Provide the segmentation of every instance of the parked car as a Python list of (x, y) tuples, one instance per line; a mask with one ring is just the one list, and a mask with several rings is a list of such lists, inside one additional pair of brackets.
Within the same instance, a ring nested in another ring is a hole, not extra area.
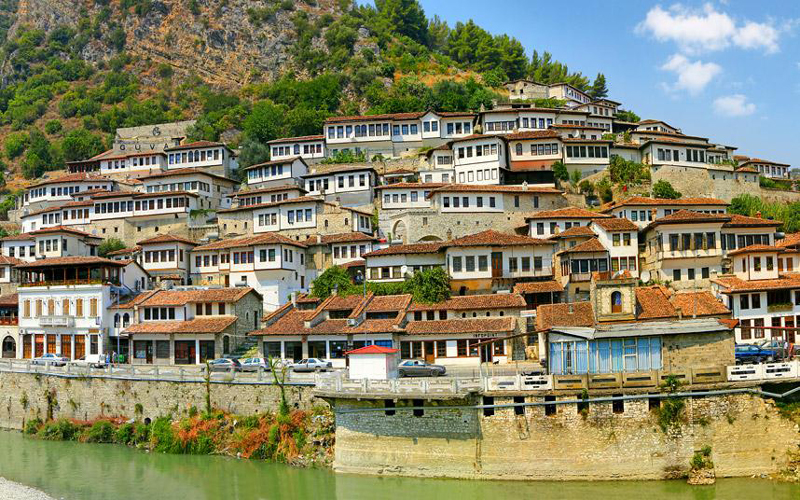
[(256, 372), (260, 368), (264, 371), (270, 371), (271, 369), (269, 362), (266, 358), (256, 357), (250, 358), (243, 358), (238, 360), (241, 366), (241, 371), (246, 372)]
[(73, 364), (83, 366), (89, 366), (95, 368), (105, 368), (107, 365), (105, 358), (98, 355), (85, 355), (72, 362)]
[(767, 362), (772, 362), (779, 356), (775, 350), (761, 347), (756, 345), (747, 344), (735, 345), (735, 360), (736, 364), (760, 363)]
[[(242, 370), (241, 364), (238, 360), (230, 358), (220, 358), (209, 362), (209, 367), (211, 372), (237, 372)], [(204, 371), (206, 367), (203, 365), (202, 370)]]
[(70, 359), (59, 355), (54, 353), (47, 353), (42, 356), (35, 358), (31, 361), (32, 364), (39, 365), (64, 366), (70, 361)]
[(313, 358), (306, 358), (308, 359), (303, 359), (298, 362), (291, 365), (292, 371), (297, 372), (301, 372), (326, 371), (332, 369), (332, 363), (323, 359)]
[(417, 376), (422, 377), (436, 377), (445, 375), (446, 370), (445, 366), (432, 364), (422, 360), (407, 360), (401, 362), (398, 367), (400, 377), (413, 377)]

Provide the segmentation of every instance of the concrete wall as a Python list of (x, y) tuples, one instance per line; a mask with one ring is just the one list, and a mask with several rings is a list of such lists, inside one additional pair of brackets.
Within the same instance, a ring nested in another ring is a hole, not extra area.
[[(398, 411), (393, 417), (381, 412), (337, 414), (336, 446), (334, 468), (340, 472), (444, 477), (525, 480), (566, 480), (659, 479), (678, 476), (687, 471), (693, 452), (707, 445), (711, 446), (717, 477), (775, 473), (787, 465), (787, 450), (795, 449), (800, 441), (796, 425), (781, 417), (771, 402), (750, 395), (730, 395), (686, 400), (681, 425), (665, 433), (659, 427), (655, 411), (648, 409), (648, 400), (625, 401), (623, 413), (614, 413), (611, 403), (590, 404), (588, 413), (582, 415), (574, 404), (559, 405), (554, 415), (546, 416), (544, 406), (527, 407), (522, 415), (516, 415), (513, 408), (496, 410), (494, 417), (479, 415), (476, 410), (426, 411), (424, 416), (415, 417), (409, 412)], [(336, 405), (383, 407), (383, 402), (336, 400)], [(513, 398), (495, 398), (494, 403), (511, 403)], [(542, 397), (526, 397), (527, 401), (542, 401)], [(407, 404), (403, 400), (397, 402), (397, 408)], [(575, 400), (576, 394), (563, 398)], [(443, 405), (465, 403), (461, 400)]]
[[(0, 391), (2, 402), (0, 410), (0, 427), (16, 429), (21, 429), (27, 420), (38, 417), (44, 420), (48, 412), (47, 393), (51, 394), (54, 402), (53, 417), (57, 419), (62, 417), (88, 420), (102, 416), (119, 416), (154, 419), (160, 416), (185, 414), (193, 406), (202, 412), (205, 408), (206, 387), (204, 382), (175, 382), (133, 381), (97, 378), (66, 378), (44, 375), (0, 372)], [(280, 396), (278, 388), (271, 385), (241, 384), (211, 384), (211, 406), (235, 413), (246, 415), (268, 411), (277, 412)], [(324, 402), (313, 397), (311, 387), (287, 386), (287, 397), (291, 408), (309, 409), (313, 406)], [(141, 414), (136, 413), (137, 404), (141, 405)]]

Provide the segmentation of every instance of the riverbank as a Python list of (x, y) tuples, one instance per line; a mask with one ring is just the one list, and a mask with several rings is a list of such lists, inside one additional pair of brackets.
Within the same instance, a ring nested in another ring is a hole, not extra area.
[(54, 498), (39, 490), (0, 477), (0, 498), (7, 500), (55, 500)]
[(219, 410), (201, 413), (193, 408), (186, 417), (174, 418), (167, 416), (158, 418), (153, 421), (128, 419), (123, 417), (103, 417), (90, 421), (61, 418), (44, 422), (37, 418), (27, 421), (23, 433), (27, 438), (48, 441), (72, 441), (84, 443), (110, 443), (124, 445), (152, 452), (191, 455), (223, 455), (237, 458), (269, 460), (295, 466), (331, 466), (334, 438), (333, 416), (329, 410), (320, 406), (309, 412), (297, 410), (275, 414), (267, 413), (245, 416), (226, 413)]

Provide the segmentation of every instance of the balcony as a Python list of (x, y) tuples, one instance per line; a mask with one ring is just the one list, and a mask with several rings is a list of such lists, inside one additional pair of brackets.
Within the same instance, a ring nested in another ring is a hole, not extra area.
[(40, 325), (44, 327), (74, 327), (74, 317), (70, 316), (58, 316), (50, 315), (48, 316), (42, 316), (38, 318)]
[(774, 304), (769, 304), (767, 308), (769, 312), (781, 312), (792, 311), (794, 306), (792, 303), (772, 303)]
[(569, 273), (569, 281), (573, 283), (578, 282), (587, 282), (591, 281), (592, 273), (590, 272), (586, 272), (582, 273)]

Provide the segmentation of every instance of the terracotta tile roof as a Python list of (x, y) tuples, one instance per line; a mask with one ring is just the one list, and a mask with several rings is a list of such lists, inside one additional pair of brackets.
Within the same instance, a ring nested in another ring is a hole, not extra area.
[(785, 248), (794, 247), (800, 245), (800, 232), (798, 233), (790, 233), (786, 234), (784, 238), (780, 240), (777, 240), (775, 246)]
[(219, 147), (221, 146), (229, 149), (224, 143), (218, 142), (209, 141), (201, 140), (182, 144), (174, 147), (164, 148), (164, 151), (173, 151), (189, 149), (209, 147)]
[(732, 330), (737, 327), (739, 321), (738, 319), (726, 318), (718, 318), (718, 322), (722, 325), (727, 327)]
[(442, 246), (449, 247), (463, 247), (486, 246), (524, 246), (547, 245), (554, 245), (553, 241), (526, 236), (504, 233), (493, 230), (486, 230), (481, 232), (459, 238), (447, 242)]
[(300, 142), (322, 140), (325, 138), (324, 135), (309, 135), (305, 136), (301, 136), (285, 138), (275, 139), (267, 142), (267, 144), (287, 143), (292, 142)]
[(176, 190), (174, 191), (164, 191), (149, 193), (137, 193), (135, 197), (138, 198), (151, 198), (165, 196), (169, 196), (180, 195), (185, 196), (200, 197), (195, 193), (182, 190)]
[(357, 260), (351, 261), (345, 263), (339, 266), (347, 269), (357, 267), (364, 267), (365, 265), (365, 260), (361, 259)]
[(363, 321), (355, 326), (349, 326), (346, 319), (330, 319), (322, 322), (309, 329), (304, 332), (312, 335), (327, 334), (342, 334), (375, 333), (390, 333), (395, 331), (402, 318), (396, 319), (367, 319)]
[(789, 164), (785, 164), (768, 160), (761, 159), (757, 158), (750, 158), (743, 162), (742, 165), (753, 164), (763, 164), (781, 166), (790, 166)]
[(220, 333), (238, 320), (237, 316), (225, 315), (220, 316), (200, 317), (184, 321), (150, 321), (134, 324), (125, 329), (122, 333), (133, 334), (162, 334), (185, 333), (202, 333), (211, 334)]
[(563, 194), (561, 190), (549, 187), (513, 185), (482, 185), (460, 184), (448, 184), (445, 186), (431, 190), (431, 195), (438, 192), (489, 192), (526, 194), (524, 193), (537, 194)]
[(398, 349), (389, 348), (381, 346), (374, 344), (366, 346), (360, 348), (348, 351), (344, 354), (350, 355), (354, 354), (358, 355), (371, 354), (393, 354), (399, 352)]
[(664, 199), (646, 197), (634, 196), (616, 203), (612, 202), (603, 206), (601, 211), (605, 212), (617, 207), (626, 206), (728, 206), (729, 203), (720, 199), (710, 198), (698, 198)]
[(563, 292), (564, 290), (563, 286), (558, 282), (554, 280), (549, 280), (546, 281), (518, 283), (514, 285), (514, 293), (525, 294), (542, 293)]
[(366, 308), (366, 312), (378, 312), (405, 311), (411, 302), (412, 298), (412, 294), (403, 294), (399, 295), (374, 296), (369, 302)]
[(571, 303), (562, 303), (542, 305), (538, 306), (536, 320), (537, 330), (546, 330), (555, 326), (568, 327), (591, 327), (594, 323), (594, 315), (593, 308), (590, 302), (575, 302)]
[(758, 173), (758, 172), (755, 168), (744, 166), (745, 167), (740, 167), (735, 169), (735, 172), (746, 173)]
[(466, 310), (507, 309), (526, 308), (526, 303), (523, 297), (517, 293), (506, 293), (502, 294), (493, 294), (453, 296), (442, 302), (430, 304), (413, 302), (408, 309), (409, 312), (420, 311), (447, 310), (453, 310), (457, 311)]
[(731, 312), (723, 303), (716, 298), (708, 291), (701, 291), (699, 292), (682, 292), (673, 294), (670, 300), (673, 306), (677, 309), (681, 309), (683, 317), (702, 316), (706, 316), (727, 315)]
[(21, 233), (10, 235), (0, 238), (0, 241), (13, 241), (32, 240), (33, 238), (30, 232), (26, 233)]
[(363, 257), (372, 257), (390, 255), (400, 255), (424, 253), (431, 254), (440, 252), (443, 248), (444, 242), (435, 242), (431, 243), (423, 243), (399, 245), (394, 245), (381, 249), (373, 251), (363, 255)]
[(510, 333), (515, 331), (516, 325), (516, 319), (513, 317), (491, 317), (487, 318), (454, 319), (444, 320), (422, 321), (410, 321), (405, 327), (405, 334), (410, 335), (441, 334), (460, 334), (483, 333)]
[(526, 220), (541, 219), (557, 219), (561, 218), (578, 219), (586, 219), (609, 218), (612, 216), (576, 207), (567, 207), (559, 209), (541, 211), (525, 217)]
[(9, 294), (0, 296), (0, 307), (18, 307), (18, 293), (13, 294)]
[(361, 294), (354, 294), (346, 296), (337, 295), (329, 297), (324, 303), (320, 305), (322, 310), (332, 311), (351, 310), (358, 308), (361, 304), (364, 298)]
[(112, 180), (105, 177), (84, 172), (71, 174), (44, 180), (28, 187), (28, 189), (51, 184), (71, 182), (109, 182)]
[(218, 213), (225, 213), (258, 209), (263, 208), (275, 207), (283, 205), (312, 202), (317, 202), (324, 203), (324, 201), (321, 197), (309, 196), (301, 196), (303, 197), (291, 198), (280, 201), (241, 206), (217, 210)]
[(554, 239), (575, 237), (586, 236), (591, 237), (595, 237), (596, 235), (589, 226), (574, 226), (568, 229), (567, 229), (549, 237), (549, 239)]
[(180, 169), (175, 169), (162, 172), (155, 172), (139, 178), (139, 180), (143, 180), (159, 178), (172, 177), (186, 175), (198, 174), (230, 182), (236, 184), (240, 183), (237, 180), (209, 172), (202, 168), (182, 168)]
[[(321, 236), (321, 244), (341, 243), (350, 242), (379, 241), (376, 237), (357, 231), (351, 231), (353, 232), (324, 235)], [(316, 244), (316, 235), (307, 237), (306, 244), (311, 245)]]
[(137, 245), (142, 245), (162, 243), (178, 242), (196, 246), (198, 243), (192, 240), (178, 236), (169, 234), (161, 234), (138, 242)]
[(599, 239), (595, 237), (583, 242), (578, 244), (573, 247), (568, 248), (557, 253), (561, 254), (566, 253), (586, 253), (607, 252), (607, 249), (600, 243)]
[[(289, 309), (272, 324), (265, 328), (250, 332), (248, 335), (258, 336), (273, 335), (294, 335), (307, 334), (308, 332), (304, 327), (304, 322), (312, 317), (316, 313), (313, 310), (303, 311), (295, 309)], [(281, 312), (286, 308), (291, 308), (291, 303), (290, 302), (264, 319), (267, 320)]]
[(248, 166), (243, 169), (244, 171), (256, 168), (265, 166), (280, 165), (292, 164), (295, 160), (299, 160), (305, 163), (305, 161), (299, 156), (294, 156), (289, 158), (277, 160), (273, 160), (260, 163)]
[(399, 182), (380, 186), (376, 186), (374, 190), (393, 189), (418, 189), (429, 190), (439, 188), (447, 185), (447, 183), (432, 183), (410, 182)]
[(334, 165), (330, 166), (317, 164), (314, 172), (310, 172), (302, 176), (304, 178), (327, 175), (335, 173), (364, 171), (366, 170), (375, 171), (374, 167), (370, 164), (352, 164)]
[(126, 255), (129, 254), (135, 253), (141, 251), (141, 247), (137, 246), (133, 246), (135, 247), (129, 247), (107, 253), (106, 256)]
[(88, 190), (75, 192), (71, 194), (71, 197), (75, 198), (75, 197), (95, 194), (99, 193), (110, 192), (108, 189), (96, 188), (94, 189), (90, 189)]
[(800, 289), (800, 275), (796, 274), (785, 274), (775, 279), (753, 280), (743, 280), (734, 276), (724, 276), (710, 280), (720, 286), (723, 293), (732, 293), (789, 289)]
[(704, 223), (709, 223), (718, 222), (723, 224), (731, 220), (731, 216), (727, 214), (710, 214), (702, 213), (690, 210), (680, 210), (669, 215), (657, 219), (651, 222), (645, 229), (665, 224)]
[(577, 143), (582, 144), (586, 143), (597, 144), (613, 144), (613, 140), (596, 139), (576, 138), (562, 138), (561, 141), (565, 143)]
[(777, 227), (781, 225), (781, 221), (766, 219), (759, 217), (754, 217), (735, 214), (728, 214), (731, 220), (725, 223), (723, 227)]
[(670, 292), (665, 286), (658, 285), (647, 287), (639, 287), (635, 289), (635, 293), (637, 305), (637, 319), (644, 320), (670, 318), (677, 317), (677, 314), (670, 300)]
[(389, 120), (406, 120), (419, 118), (425, 114), (425, 112), (414, 112), (410, 113), (398, 113), (369, 115), (350, 115), (330, 117), (324, 123), (334, 123), (352, 121), (366, 121)]
[(17, 258), (8, 256), (0, 255), (0, 265), (8, 265), (15, 266), (26, 263), (25, 262), (25, 261), (18, 259)]
[(236, 192), (229, 195), (237, 198), (245, 196), (249, 196), (257, 194), (286, 191), (297, 190), (302, 193), (307, 193), (307, 191), (302, 187), (292, 184), (288, 184), (284, 185), (248, 190), (241, 190)]
[(236, 302), (255, 289), (246, 287), (236, 288), (204, 289), (188, 290), (159, 290), (143, 301), (140, 305), (147, 306), (181, 306), (189, 303), (204, 302)]
[(74, 265), (107, 265), (121, 267), (125, 266), (124, 262), (93, 256), (70, 256), (64, 257), (46, 258), (31, 262), (25, 262), (17, 265), (16, 268), (35, 268), (55, 266)]
[(403, 168), (398, 168), (384, 173), (383, 176), (403, 176), (411, 174), (415, 174), (416, 172), (417, 171)]
[(592, 223), (608, 231), (638, 231), (638, 226), (626, 218), (619, 218), (614, 217), (606, 219), (601, 218), (593, 220)]
[(780, 253), (784, 251), (784, 248), (780, 247), (760, 244), (754, 244), (728, 252), (729, 256), (742, 254), (753, 253)]
[(559, 133), (552, 130), (538, 130), (534, 131), (527, 131), (512, 133), (505, 136), (507, 140), (515, 140), (538, 139), (548, 139), (559, 138), (561, 137)]
[(293, 240), (285, 236), (275, 233), (269, 232), (257, 236), (229, 239), (225, 239), (197, 246), (192, 251), (194, 252), (234, 248), (258, 245), (279, 244), (291, 245), (303, 248), (308, 246), (304, 243)]
[(63, 232), (80, 236), (88, 236), (92, 237), (99, 238), (86, 232), (69, 227), (63, 226), (55, 226), (47, 228), (31, 231), (29, 234), (33, 236)]

